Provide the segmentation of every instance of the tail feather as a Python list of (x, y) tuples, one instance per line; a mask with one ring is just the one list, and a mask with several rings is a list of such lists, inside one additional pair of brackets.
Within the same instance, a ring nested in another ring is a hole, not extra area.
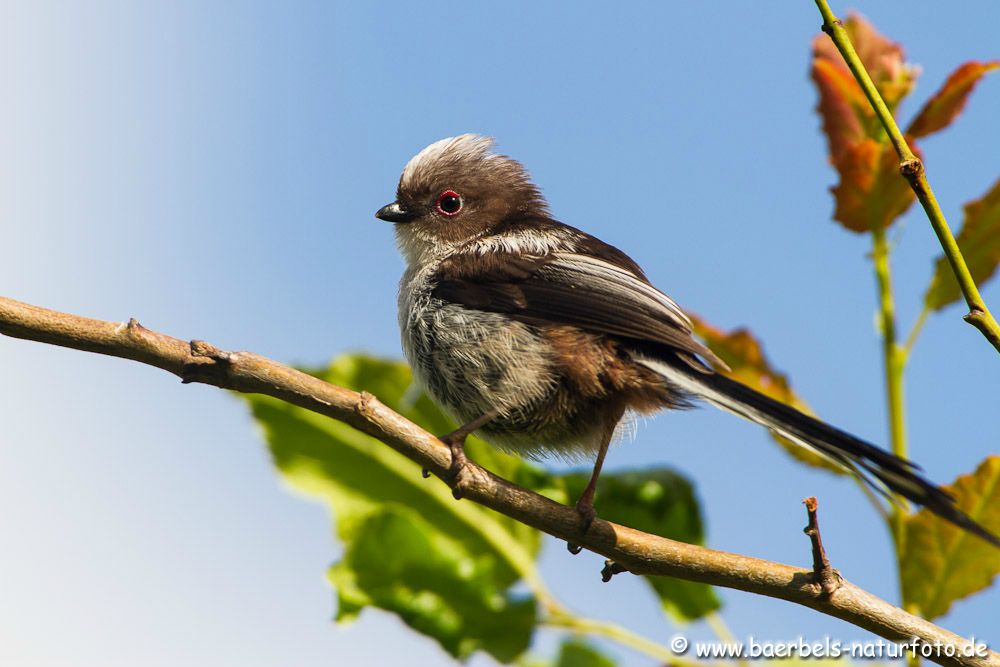
[(807, 415), (723, 375), (700, 372), (679, 360), (675, 363), (660, 357), (636, 356), (637, 360), (661, 375), (673, 386), (682, 391), (765, 427), (820, 455), (857, 476), (874, 489), (884, 495), (891, 491), (925, 507), (937, 515), (999, 547), (1000, 538), (992, 534), (957, 507), (955, 500), (951, 495), (919, 474), (919, 466), (839, 429)]

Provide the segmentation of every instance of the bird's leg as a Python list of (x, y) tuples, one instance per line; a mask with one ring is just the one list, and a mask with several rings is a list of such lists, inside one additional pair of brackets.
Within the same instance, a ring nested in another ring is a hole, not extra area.
[[(596, 517), (596, 512), (594, 506), (594, 498), (597, 484), (609, 446), (614, 434), (614, 427), (618, 424), (616, 419), (610, 427), (606, 429), (602, 439), (602, 443), (597, 455), (590, 479), (587, 485), (577, 501), (575, 507), (582, 520), (581, 535), (585, 535)], [(582, 547), (571, 543), (567, 543), (567, 549), (574, 555), (582, 552)]]
[(583, 492), (578, 499), (575, 506), (576, 510), (583, 520), (582, 534), (586, 534), (596, 515), (593, 502), (596, 490), (597, 483), (610, 442), (606, 439), (603, 443), (598, 453), (590, 479)]
[(465, 441), (468, 436), (498, 416), (499, 411), (494, 409), (476, 418), (447, 434), (438, 438), (448, 446), (451, 453), (451, 462), (449, 468), (449, 478), (456, 483), (452, 493), (458, 500), (462, 495), (460, 475), (462, 471), (469, 464), (469, 460), (465, 453), (464, 448)]

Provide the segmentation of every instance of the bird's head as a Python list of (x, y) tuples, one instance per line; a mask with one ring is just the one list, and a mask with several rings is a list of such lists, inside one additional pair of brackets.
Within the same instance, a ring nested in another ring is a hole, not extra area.
[(546, 204), (539, 190), (531, 181), (524, 167), (515, 160), (492, 151), (493, 139), (472, 134), (465, 134), (456, 137), (443, 139), (428, 146), (410, 160), (400, 178), (395, 201), (378, 210), (376, 217), (396, 224), (397, 238), (405, 256), (410, 262), (441, 254), (463, 243), (492, 233), (510, 220), (537, 217), (542, 220), (548, 216)]

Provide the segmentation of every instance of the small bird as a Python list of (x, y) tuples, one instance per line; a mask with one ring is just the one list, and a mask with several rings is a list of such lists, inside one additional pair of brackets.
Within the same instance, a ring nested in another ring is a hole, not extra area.
[(501, 449), (532, 458), (552, 453), (566, 457), (595, 456), (593, 474), (576, 504), (584, 534), (593, 520), (596, 483), (616, 428), (627, 413), (649, 414), (663, 408), (687, 408), (697, 398), (756, 423), (822, 455), (881, 492), (894, 491), (997, 546), (1000, 540), (959, 509), (950, 495), (920, 475), (917, 466), (848, 433), (787, 406), (719, 373), (728, 369), (716, 355), (693, 335), (691, 321), (674, 301), (650, 283), (640, 266), (622, 251), (552, 217), (543, 196), (519, 162), (493, 151), (493, 140), (470, 133), (432, 143), (409, 161), (399, 180), (395, 201), (378, 210), (375, 217), (395, 224), (396, 239), (406, 263), (398, 295), (398, 314), (404, 352), (417, 378), (433, 399), (463, 426), (442, 438), (452, 451), (451, 474), (456, 478), (467, 463), (463, 442), (473, 430)]

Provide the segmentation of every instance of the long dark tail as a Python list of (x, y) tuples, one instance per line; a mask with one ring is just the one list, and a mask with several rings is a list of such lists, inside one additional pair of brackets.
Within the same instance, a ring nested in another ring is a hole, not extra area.
[(762, 394), (720, 374), (701, 371), (680, 359), (665, 360), (661, 358), (639, 357), (639, 361), (664, 376), (671, 385), (727, 411), (761, 425), (818, 454), (855, 474), (875, 490), (883, 494), (889, 489), (897, 493), (1000, 548), (1000, 538), (992, 534), (957, 507), (952, 496), (919, 474), (919, 466)]

